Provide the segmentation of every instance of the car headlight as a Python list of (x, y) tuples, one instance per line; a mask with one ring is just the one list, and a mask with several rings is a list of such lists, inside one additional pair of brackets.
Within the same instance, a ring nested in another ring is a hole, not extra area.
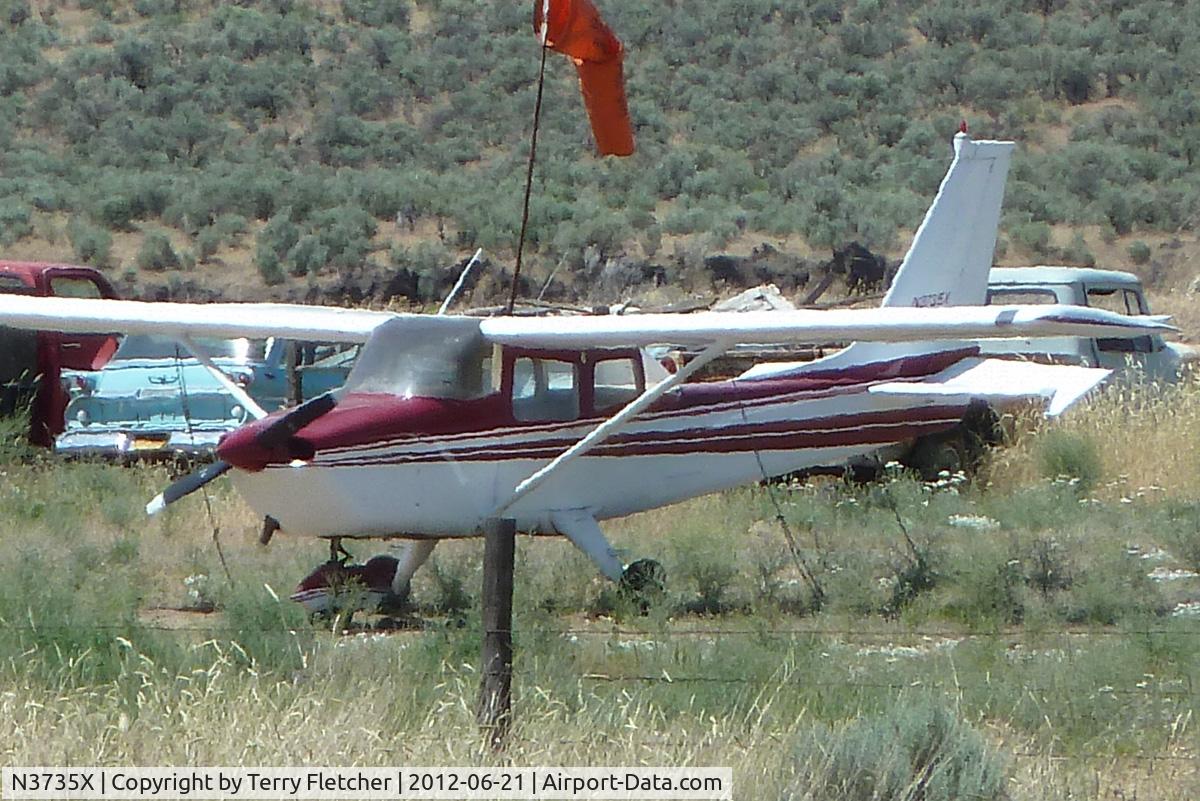
[(230, 418), (240, 420), (244, 418), (244, 409), (239, 405), (235, 404), (230, 407), (229, 412)]
[(85, 426), (89, 425), (91, 421), (90, 415), (86, 409), (80, 409), (75, 413), (75, 418), (78, 423)]
[(64, 390), (70, 397), (91, 395), (94, 389), (94, 379), (80, 374), (63, 375), (61, 382)]

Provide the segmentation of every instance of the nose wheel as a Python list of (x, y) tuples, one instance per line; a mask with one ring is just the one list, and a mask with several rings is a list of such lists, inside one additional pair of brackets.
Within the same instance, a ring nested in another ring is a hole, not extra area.
[(313, 622), (322, 621), (329, 623), (335, 630), (344, 630), (349, 627), (353, 614), (361, 607), (365, 595), (371, 595), (359, 575), (363, 567), (349, 564), (354, 557), (342, 546), (340, 537), (330, 537), (329, 542), (329, 559), (301, 581), (296, 590), (290, 598), (304, 606)]
[(330, 537), (330, 553), (329, 562), (343, 565), (349, 560), (353, 558), (351, 554), (341, 545), (341, 537)]

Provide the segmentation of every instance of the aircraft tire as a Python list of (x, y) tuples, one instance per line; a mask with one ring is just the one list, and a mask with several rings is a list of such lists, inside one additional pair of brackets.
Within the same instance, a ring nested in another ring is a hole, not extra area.
[(635, 604), (641, 614), (646, 614), (650, 607), (662, 601), (666, 590), (666, 571), (658, 561), (651, 559), (641, 559), (633, 562), (626, 567), (620, 580), (619, 585), (621, 595)]
[(985, 403), (973, 401), (959, 425), (948, 431), (918, 439), (909, 452), (902, 460), (905, 466), (917, 472), (924, 481), (937, 481), (944, 470), (952, 475), (961, 472), (969, 479), (973, 478), (985, 459), (990, 448), (1001, 444), (1004, 440), (1004, 433), (998, 416), (992, 408)]
[(953, 475), (959, 472), (970, 475), (972, 466), (968, 454), (968, 449), (961, 429), (954, 429), (948, 432), (918, 439), (903, 461), (906, 466), (913, 470), (926, 482), (937, 481), (942, 473)]

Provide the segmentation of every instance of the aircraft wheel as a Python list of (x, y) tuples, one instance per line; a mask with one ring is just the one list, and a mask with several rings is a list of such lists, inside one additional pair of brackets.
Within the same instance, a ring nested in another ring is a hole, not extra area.
[(356, 609), (335, 607), (319, 612), (309, 614), (309, 621), (312, 626), (330, 630), (335, 633), (343, 632), (350, 629)]
[(409, 602), (410, 594), (410, 589), (406, 588), (403, 593), (387, 592), (383, 596), (376, 611), (381, 615), (392, 616), (401, 616), (407, 613), (411, 610), (411, 606)]
[(904, 461), (906, 465), (918, 473), (923, 481), (931, 482), (939, 479), (941, 473), (945, 472), (953, 475), (959, 472), (969, 473), (972, 467), (961, 431), (955, 430), (947, 433), (918, 439)]
[(621, 595), (635, 603), (642, 614), (646, 613), (652, 605), (660, 603), (665, 595), (666, 583), (666, 572), (660, 563), (651, 559), (642, 559), (634, 562), (626, 567), (619, 583)]
[(953, 475), (961, 471), (968, 479), (972, 478), (985, 460), (990, 447), (1001, 444), (1005, 437), (1000, 419), (994, 410), (985, 403), (973, 401), (959, 425), (948, 431), (918, 439), (903, 461), (906, 466), (918, 472), (924, 481), (936, 481), (943, 470)]

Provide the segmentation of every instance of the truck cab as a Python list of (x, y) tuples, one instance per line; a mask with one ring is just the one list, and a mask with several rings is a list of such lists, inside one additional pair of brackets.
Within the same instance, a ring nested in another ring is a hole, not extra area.
[[(0, 413), (11, 414), (28, 405), (30, 409), (30, 441), (37, 445), (52, 446), (55, 437), (64, 428), (64, 414), (70, 396), (62, 381), (62, 370), (95, 370), (104, 365), (116, 351), (117, 337), (111, 334), (72, 334), (26, 331), (0, 326)], [(0, 260), (0, 292), (45, 296), (84, 298), (117, 298), (116, 291), (101, 273), (90, 267), (52, 263), (8, 261)]]
[[(1016, 338), (981, 341), (983, 354), (993, 356), (1019, 356), (1034, 360), (1106, 368), (1125, 378), (1177, 382), (1186, 364), (1196, 358), (1194, 351), (1186, 346), (1167, 341), (1159, 334), (1132, 338), (1085, 338), (1065, 337), (1034, 339)], [(1151, 314), (1140, 280), (1132, 273), (1102, 269), (1038, 266), (1017, 268), (995, 268), (990, 271), (987, 301), (988, 305), (1031, 304), (1066, 304), (1095, 307), (1130, 315)]]

